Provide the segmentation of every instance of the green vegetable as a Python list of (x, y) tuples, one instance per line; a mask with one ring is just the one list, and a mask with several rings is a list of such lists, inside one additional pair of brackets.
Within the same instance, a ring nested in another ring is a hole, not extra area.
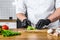
[(29, 26), (28, 25), (27, 30), (35, 30), (37, 29), (31, 26)]
[(2, 33), (2, 35), (6, 37), (10, 36), (21, 35), (21, 33), (10, 31), (12, 30), (3, 30)]
[(1, 36), (2, 27), (0, 24), (0, 34)]

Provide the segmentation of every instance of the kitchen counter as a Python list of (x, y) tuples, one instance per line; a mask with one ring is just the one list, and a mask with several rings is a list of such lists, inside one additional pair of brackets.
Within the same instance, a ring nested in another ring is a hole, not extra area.
[(21, 32), (22, 34), (17, 36), (5, 37), (4, 38), (1, 34), (0, 36), (0, 40), (60, 40), (60, 37), (55, 37), (54, 35), (54, 37), (47, 34), (47, 29), (40, 30), (36, 31), (38, 30), (34, 31), (36, 30), (32, 31), (28, 31), (25, 29), (11, 29), (14, 31)]
[(0, 19), (0, 22), (16, 22), (16, 19), (12, 20), (4, 19)]
[(0, 25), (5, 25), (9, 26), (10, 30), (12, 28), (17, 28), (16, 25), (17, 27), (16, 19), (11, 20), (7, 19), (0, 19)]

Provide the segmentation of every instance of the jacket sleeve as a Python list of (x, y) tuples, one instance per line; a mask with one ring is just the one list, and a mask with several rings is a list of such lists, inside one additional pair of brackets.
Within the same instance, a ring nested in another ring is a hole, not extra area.
[(15, 0), (16, 8), (16, 14), (21, 13), (25, 14), (26, 10), (26, 6), (25, 5), (24, 0)]

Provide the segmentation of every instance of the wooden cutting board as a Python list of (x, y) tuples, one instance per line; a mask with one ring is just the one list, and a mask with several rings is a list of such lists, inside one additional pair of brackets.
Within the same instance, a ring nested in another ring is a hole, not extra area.
[(21, 29), (17, 29), (19, 30), (15, 30), (13, 31), (24, 32), (47, 32), (48, 29), (43, 29), (37, 30), (33, 30)]
[(25, 30), (25, 32), (47, 32), (47, 29), (43, 29), (41, 30)]

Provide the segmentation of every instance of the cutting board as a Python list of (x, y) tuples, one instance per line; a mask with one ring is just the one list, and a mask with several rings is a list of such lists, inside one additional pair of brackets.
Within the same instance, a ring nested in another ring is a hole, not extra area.
[(41, 30), (25, 30), (25, 32), (47, 32), (47, 29), (43, 29)]
[[(30, 30), (24, 29), (21, 28), (21, 29), (16, 30), (19, 32), (30, 32), (28, 33), (33, 32), (47, 32), (48, 29), (41, 29), (37, 30), (39, 29), (34, 30)], [(14, 31), (15, 31), (15, 30), (14, 29)]]

